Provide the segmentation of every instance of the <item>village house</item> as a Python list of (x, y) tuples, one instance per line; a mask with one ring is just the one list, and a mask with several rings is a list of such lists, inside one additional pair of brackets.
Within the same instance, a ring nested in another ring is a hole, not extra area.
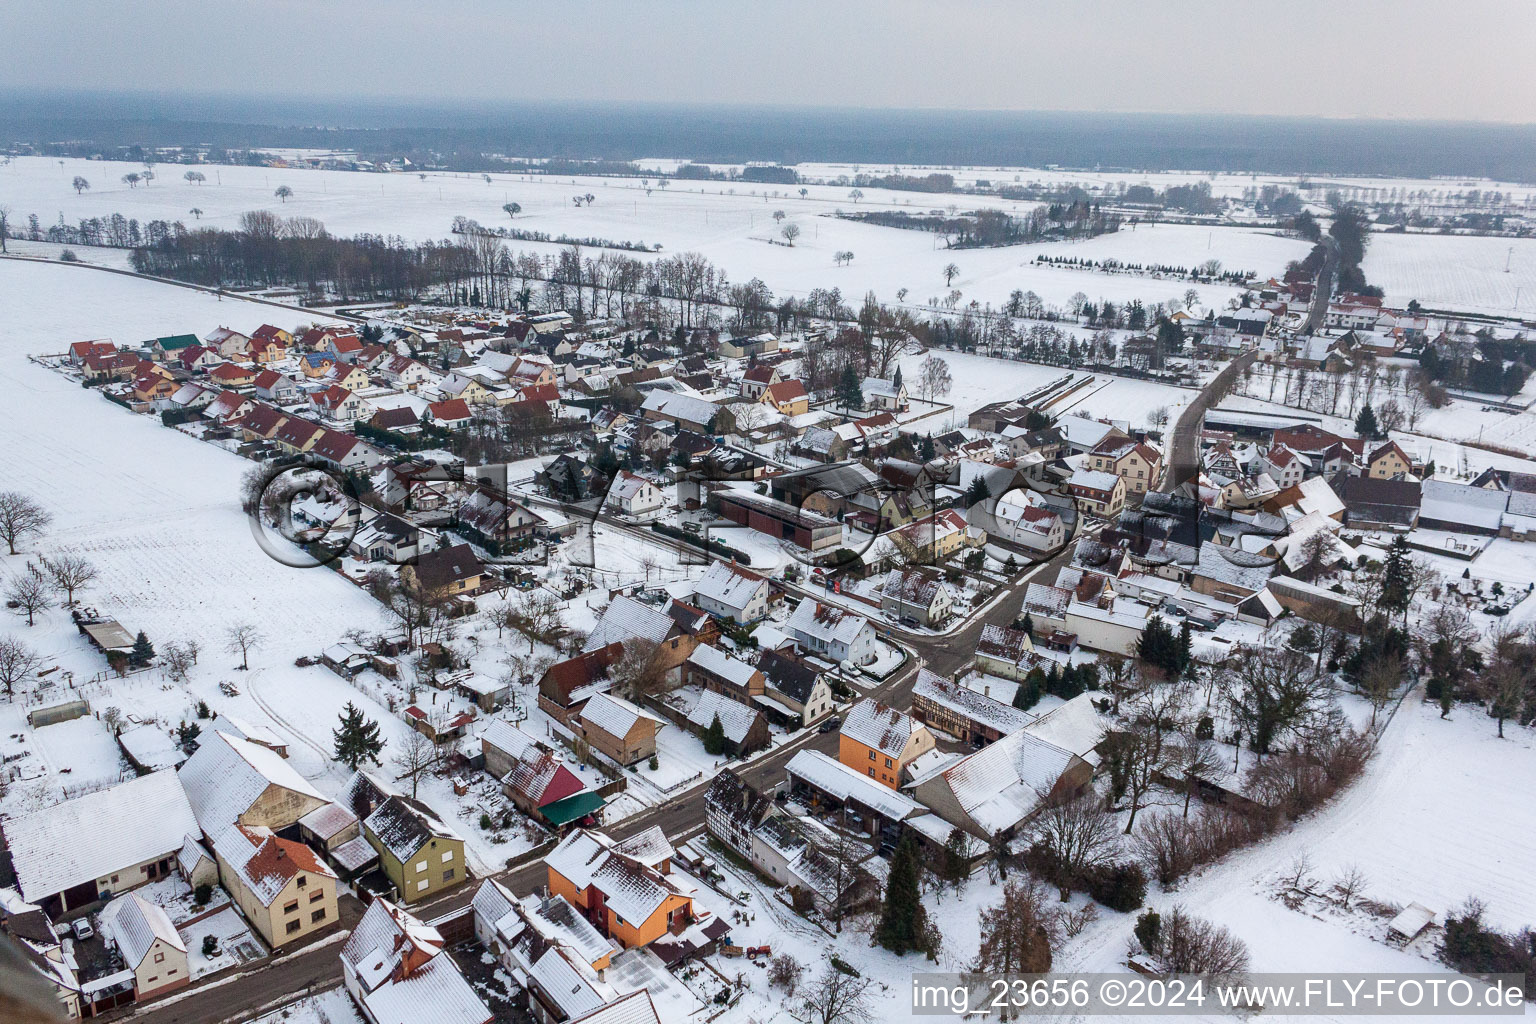
[(480, 589), (486, 570), (468, 544), (459, 544), (420, 554), (414, 564), (402, 567), (401, 576), (409, 576), (422, 591), (439, 599), (474, 594)]
[(604, 804), (603, 798), (589, 787), (555, 751), (516, 727), (499, 719), (493, 719), (479, 738), (487, 772), (500, 781), (504, 792), (522, 812), (535, 820), (556, 828), (595, 814)]
[(445, 951), (447, 943), (439, 932), (388, 901), (374, 899), (340, 949), (344, 986), (368, 1024), (417, 1024), (425, 1014), (436, 1024), (491, 1024), (494, 1017)]
[(725, 754), (741, 757), (766, 748), (771, 741), (767, 715), (756, 705), (743, 703), (730, 694), (715, 690), (704, 690), (688, 711), (687, 719), (694, 733), (702, 737), (713, 727), (714, 722), (719, 721), (725, 743)]
[(892, 789), (901, 789), (907, 766), (916, 758), (934, 748), (935, 740), (931, 732), (917, 719), (871, 699), (866, 699), (851, 707), (841, 727), (839, 739), (839, 763)]
[(220, 729), (204, 731), (199, 748), (177, 773), (202, 832), (212, 835), (235, 824), (281, 831), (288, 828), (310, 811), (330, 802), (277, 752), (259, 744)]
[(336, 874), (305, 844), (278, 837), (270, 827), (232, 823), (209, 830), (211, 849), (218, 866), (220, 880), (240, 908), (243, 916), (270, 947), (279, 947), (336, 926), (340, 920), (337, 903)]
[(609, 685), (607, 675), (609, 668), (624, 655), (624, 643), (618, 639), (551, 665), (538, 680), (539, 691), (538, 702), (541, 709), (562, 723), (570, 725), (572, 716), (592, 693)]
[(762, 403), (774, 409), (782, 415), (797, 416), (809, 412), (809, 396), (803, 384), (798, 380), (791, 379), (777, 382), (768, 386), (764, 391), (760, 399)]
[(38, 905), (53, 921), (63, 920), (95, 908), (102, 896), (123, 893), (172, 873), (186, 834), (201, 831), (176, 772), (158, 771), (99, 791), (12, 816), (0, 825), (11, 859), (18, 891), (27, 902)]
[(876, 377), (867, 377), (862, 380), (861, 389), (866, 409), (884, 411), (894, 413), (907, 411), (909, 406), (907, 389), (903, 383)]
[(849, 812), (854, 817), (843, 819), (846, 827), (858, 827), (871, 836), (880, 837), (893, 846), (899, 837), (901, 823), (926, 812), (921, 805), (896, 789), (868, 776), (864, 770), (857, 770), (814, 749), (798, 750), (785, 767), (791, 793), (814, 809), (829, 809)]
[(763, 673), (750, 664), (732, 657), (716, 647), (699, 646), (690, 655), (685, 665), (685, 683), (714, 691), (744, 704), (750, 704), (764, 693), (765, 683)]
[(1112, 518), (1119, 515), (1125, 504), (1125, 480), (1117, 474), (1096, 470), (1077, 469), (1067, 481), (1068, 489), (1076, 501), (1087, 511), (1105, 518)]
[(825, 605), (806, 597), (797, 607), (785, 625), (785, 631), (806, 651), (837, 663), (848, 662), (856, 666), (868, 665), (877, 659), (879, 651), (878, 642), (874, 628), (866, 618), (832, 605)]
[(741, 396), (751, 399), (760, 399), (769, 386), (779, 383), (782, 379), (775, 365), (758, 364), (747, 369), (742, 375), (739, 386)]
[(363, 418), (368, 407), (362, 398), (346, 388), (338, 385), (333, 385), (322, 391), (310, 395), (310, 403), (321, 413), (330, 417), (333, 421), (349, 425), (359, 419)]
[(720, 618), (744, 625), (759, 621), (767, 616), (771, 590), (767, 579), (736, 564), (716, 561), (694, 585), (694, 600), (703, 611)]
[(912, 694), (912, 717), (935, 730), (946, 734), (961, 742), (979, 748), (1029, 724), (1036, 717), (993, 698), (987, 692), (974, 690), (958, 682), (946, 679), (926, 669), (920, 669)]
[(297, 400), (301, 394), (298, 384), (290, 378), (275, 370), (267, 369), (257, 374), (253, 381), (254, 391), (259, 398), (276, 402), (289, 402)]
[[(765, 687), (764, 692), (770, 703), (781, 705), (797, 717), (801, 725), (810, 725), (833, 710), (833, 696), (831, 688), (826, 679), (819, 671), (803, 659), (794, 656), (786, 651), (766, 650), (759, 657), (757, 668), (763, 674)], [(773, 710), (766, 702), (763, 706), (773, 716)]]
[(363, 835), (379, 855), (380, 867), (404, 902), (411, 903), (431, 898), (468, 880), (463, 838), (423, 803), (402, 793), (390, 795), (367, 815), (360, 815)]
[(599, 832), (580, 829), (571, 832), (545, 858), (549, 890), (586, 914), (600, 932), (623, 948), (647, 946), (672, 932), (681, 932), (695, 921), (694, 888), (674, 881), (670, 875), (672, 850), (663, 837), (658, 840), (649, 832), (618, 842)]
[(940, 625), (952, 615), (955, 593), (936, 571), (917, 566), (892, 569), (886, 576), (880, 590), (880, 608), (885, 613), (929, 627)]
[(675, 620), (663, 612), (623, 595), (617, 595), (609, 604), (588, 636), (583, 653), (606, 647), (615, 642), (626, 645), (636, 642), (653, 647), (654, 669), (674, 680), (679, 674), (678, 670), (698, 644), (697, 636), (684, 632)]
[(607, 503), (618, 508), (625, 515), (635, 516), (647, 514), (664, 508), (667, 503), (666, 495), (650, 480), (621, 469), (616, 475), (608, 490)]
[(249, 350), (251, 338), (245, 334), (220, 325), (202, 339), (203, 345), (225, 358), (235, 358)]
[(574, 721), (579, 734), (594, 749), (621, 765), (628, 766), (648, 759), (656, 754), (656, 731), (664, 724), (662, 720), (629, 701), (607, 692), (601, 692), (589, 697)]
[(115, 897), (102, 911), (97, 922), (102, 934), (110, 940), (133, 975), (133, 990), (136, 1001), (142, 1001), (187, 986), (192, 981), (185, 943), (162, 907), (143, 900), (136, 892)]
[(974, 540), (977, 544), (985, 541), (985, 532), (971, 530), (965, 516), (952, 508), (931, 514), (908, 524), (892, 535), (892, 539), (906, 556), (928, 563), (939, 563), (949, 559)]
[(1155, 488), (1161, 474), (1163, 456), (1148, 444), (1124, 438), (1109, 437), (1095, 446), (1088, 456), (1087, 463), (1093, 470), (1116, 474), (1124, 480), (1127, 494), (1142, 495)]

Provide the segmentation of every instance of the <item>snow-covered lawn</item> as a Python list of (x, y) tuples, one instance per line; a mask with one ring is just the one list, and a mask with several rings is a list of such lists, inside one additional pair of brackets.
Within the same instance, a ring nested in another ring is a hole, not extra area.
[(251, 1024), (367, 1024), (343, 986), (338, 987), (309, 996), (255, 1019)]

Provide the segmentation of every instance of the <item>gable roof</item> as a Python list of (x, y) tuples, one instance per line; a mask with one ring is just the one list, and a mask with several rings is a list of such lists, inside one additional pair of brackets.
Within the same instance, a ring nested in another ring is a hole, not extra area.
[(546, 865), (580, 890), (593, 886), (603, 893), (608, 907), (626, 920), (638, 924), (645, 922), (674, 895), (691, 899), (695, 890), (679, 885), (670, 877), (645, 864), (639, 857), (626, 854), (612, 839), (601, 833), (578, 828), (568, 834), (562, 842), (544, 858)]
[(908, 715), (873, 699), (864, 699), (850, 709), (841, 728), (841, 734), (855, 740), (888, 756), (897, 757), (903, 752), (914, 733), (925, 728), (920, 722)]
[(687, 714), (690, 723), (701, 729), (708, 729), (717, 716), (720, 720), (725, 737), (734, 744), (742, 744), (762, 716), (762, 712), (713, 690), (704, 690)]
[(322, 803), (329, 802), (282, 757), (270, 749), (217, 729), (212, 736), (202, 740), (201, 745), (178, 772), (189, 803), (202, 830), (210, 833), (233, 825), (271, 785)]
[(590, 633), (583, 648), (584, 652), (590, 652), (614, 642), (622, 643), (637, 638), (660, 644), (667, 639), (677, 624), (666, 614), (623, 595), (617, 595), (609, 604)]
[(136, 893), (128, 893), (113, 900), (103, 909), (98, 920), (102, 930), (112, 935), (123, 960), (135, 970), (148, 955), (155, 942), (161, 941), (184, 954), (186, 949), (185, 943), (162, 908), (143, 899)]
[(709, 569), (694, 585), (695, 594), (715, 601), (730, 608), (744, 610), (756, 594), (766, 586), (766, 578), (732, 563), (714, 562)]
[(760, 655), (757, 665), (758, 669), (764, 673), (766, 684), (775, 690), (801, 703), (808, 701), (821, 674), (805, 661), (778, 650), (767, 650)]
[(984, 832), (990, 835), (1010, 829), (1031, 815), (1071, 765), (1075, 756), (1070, 752), (1021, 728), (961, 760), (938, 775), (962, 811)]
[(444, 589), (455, 583), (464, 582), (484, 573), (484, 568), (468, 543), (421, 553), (416, 560), (415, 571), (418, 584), (430, 591)]
[(661, 720), (629, 701), (608, 693), (598, 693), (591, 697), (583, 707), (580, 716), (584, 723), (593, 726), (618, 739), (624, 739), (637, 724), (646, 720), (661, 724)]
[(201, 831), (176, 772), (167, 770), (156, 772), (92, 793), (10, 818), (2, 825), (22, 896), (32, 903), (77, 885), (87, 883), (180, 849), (188, 833)]
[(462, 838), (429, 808), (419, 801), (405, 795), (393, 795), (379, 806), (364, 821), (365, 827), (403, 864), (431, 840), (440, 839), (462, 842)]
[(796, 608), (785, 627), (792, 634), (797, 633), (846, 644), (853, 642), (865, 628), (873, 629), (866, 618), (831, 605), (823, 605), (810, 598), (805, 598)]
[(736, 687), (747, 688), (757, 671), (752, 665), (730, 656), (720, 649), (707, 645), (699, 645), (689, 656), (688, 663)]
[(1024, 727), (1033, 721), (1035, 716), (963, 685), (940, 676), (926, 669), (921, 669), (913, 689), (913, 698), (922, 697), (965, 718), (989, 727), (1004, 735)]
[(234, 824), (211, 831), (214, 849), (222, 860), (232, 868), (244, 885), (266, 907), (279, 897), (290, 881), (302, 873), (335, 879), (335, 873), (320, 860), (310, 848), (302, 843), (279, 838), (269, 828)]

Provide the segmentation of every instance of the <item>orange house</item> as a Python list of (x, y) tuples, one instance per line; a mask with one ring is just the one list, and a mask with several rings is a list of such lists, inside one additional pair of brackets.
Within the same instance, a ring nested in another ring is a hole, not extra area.
[(925, 725), (909, 715), (869, 698), (853, 706), (842, 726), (839, 738), (839, 762), (893, 789), (899, 789), (903, 782), (903, 773), (912, 760), (935, 748), (935, 738)]
[(696, 921), (693, 887), (680, 885), (669, 876), (673, 849), (659, 827), (654, 827), (620, 842), (599, 832), (579, 829), (571, 832), (545, 859), (550, 894), (562, 897), (579, 910), (601, 932), (623, 948), (646, 946), (669, 933), (679, 933)]

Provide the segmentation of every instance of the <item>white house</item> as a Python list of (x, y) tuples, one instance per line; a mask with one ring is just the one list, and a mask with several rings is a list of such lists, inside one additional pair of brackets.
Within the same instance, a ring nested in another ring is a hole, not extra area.
[(878, 655), (876, 633), (869, 621), (863, 617), (836, 607), (805, 598), (796, 609), (784, 628), (801, 647), (812, 653), (840, 663), (846, 661), (858, 665), (866, 665), (874, 661)]
[(906, 410), (909, 406), (907, 389), (904, 384), (876, 377), (865, 377), (861, 384), (861, 391), (864, 397), (865, 407), (869, 409), (897, 412)]
[(668, 503), (662, 491), (649, 480), (622, 469), (617, 475), (608, 492), (608, 504), (617, 506), (625, 515), (642, 515), (663, 508)]
[(767, 578), (741, 568), (733, 563), (716, 562), (695, 585), (695, 603), (704, 611), (717, 617), (743, 624), (759, 621), (767, 615), (770, 590)]
[(140, 1000), (185, 986), (190, 983), (190, 971), (185, 943), (162, 908), (143, 899), (136, 893), (129, 893), (116, 898), (104, 908), (98, 919), (102, 934), (116, 947), (128, 970), (133, 971), (135, 998)]
[(881, 586), (880, 597), (882, 611), (906, 619), (912, 619), (926, 626), (935, 626), (947, 620), (952, 612), (954, 600), (953, 591), (936, 572), (916, 567), (907, 567), (890, 570)]

